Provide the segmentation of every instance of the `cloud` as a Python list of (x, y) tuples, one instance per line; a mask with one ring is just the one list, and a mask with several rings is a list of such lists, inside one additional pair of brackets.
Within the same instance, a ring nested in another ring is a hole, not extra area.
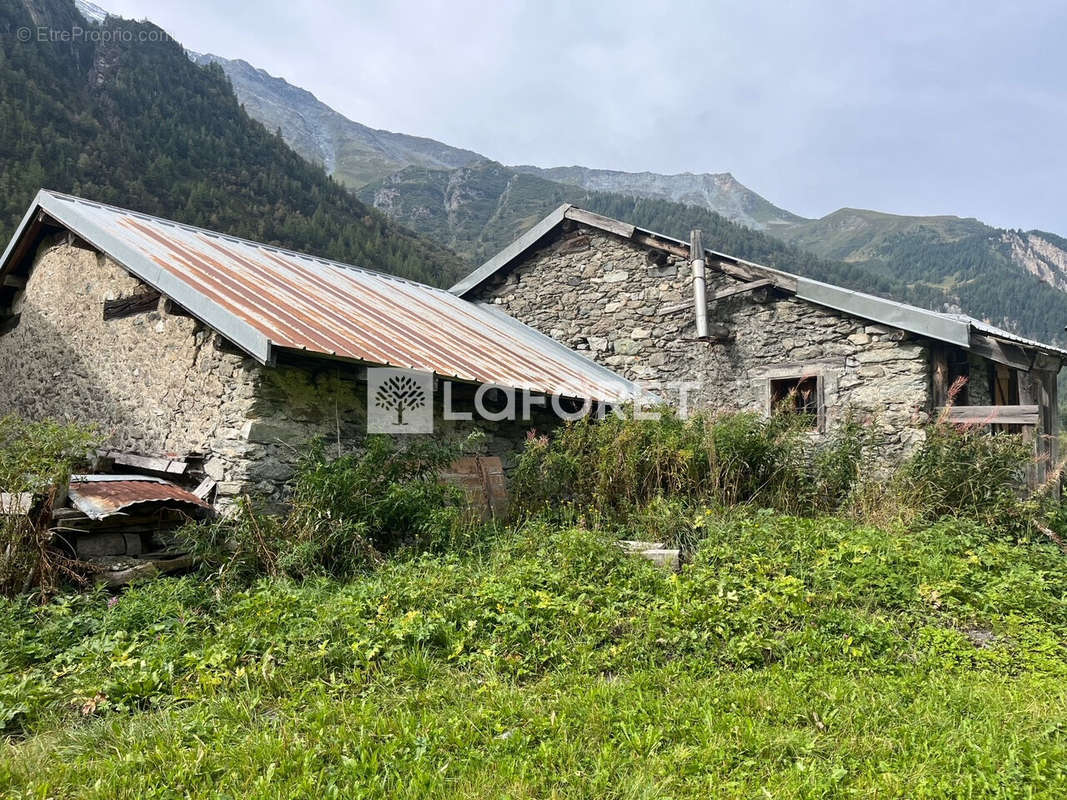
[(816, 2), (529, 2), (328, 3), (113, 0), (108, 9), (124, 15), (151, 18), (193, 49), (244, 59), (311, 91), (333, 107), (364, 124), (433, 137), (509, 163), (574, 164), (637, 171), (731, 172), (770, 201), (813, 217), (847, 204), (899, 212), (973, 215), (999, 225), (1067, 230), (1067, 211), (1060, 196), (1067, 172), (1061, 133), (1067, 121), (1066, 56), (1067, 10), (1058, 2), (1041, 2), (1018, 6), (988, 3), (933, 2), (894, 4)]

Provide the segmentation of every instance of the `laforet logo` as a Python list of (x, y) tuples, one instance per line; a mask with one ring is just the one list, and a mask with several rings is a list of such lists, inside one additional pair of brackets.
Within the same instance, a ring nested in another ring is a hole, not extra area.
[(433, 377), (431, 373), (387, 368), (368, 368), (368, 433), (431, 433), (433, 429)]

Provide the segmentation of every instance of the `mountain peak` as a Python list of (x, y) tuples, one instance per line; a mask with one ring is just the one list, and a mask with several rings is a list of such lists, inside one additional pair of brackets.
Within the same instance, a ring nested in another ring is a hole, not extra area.
[(739, 182), (730, 172), (716, 173), (682, 173), (669, 175), (650, 172), (626, 172), (577, 166), (549, 168), (518, 166), (516, 170), (566, 184), (578, 186), (590, 191), (608, 192), (693, 205), (718, 213), (730, 220), (760, 230), (770, 229), (803, 222), (803, 218), (777, 207)]
[(109, 12), (99, 6), (85, 0), (75, 0), (75, 6), (77, 10), (88, 22), (101, 24), (109, 17)]

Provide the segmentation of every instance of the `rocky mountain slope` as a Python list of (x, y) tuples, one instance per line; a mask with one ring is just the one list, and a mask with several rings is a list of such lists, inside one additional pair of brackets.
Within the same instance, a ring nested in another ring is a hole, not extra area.
[[(845, 208), (819, 219), (806, 219), (776, 206), (735, 180), (729, 173), (665, 175), (569, 167), (503, 167), (478, 154), (429, 139), (376, 130), (345, 118), (307, 92), (242, 61), (191, 54), (197, 63), (221, 66), (248, 113), (272, 131), (279, 130), (284, 140), (300, 154), (359, 192), (365, 202), (478, 264), (563, 201), (644, 211), (645, 216), (628, 220), (682, 237), (687, 233), (681, 220), (697, 219), (723, 233), (720, 217), (780, 239), (775, 246), (763, 240), (732, 236), (745, 250), (732, 252), (752, 259), (756, 250), (781, 267), (803, 273), (807, 268), (847, 285), (917, 303), (962, 310), (1041, 338), (1062, 340), (1067, 316), (1067, 241), (1051, 233), (993, 228), (971, 218), (903, 216)], [(727, 243), (711, 240), (718, 249), (731, 250)], [(792, 263), (777, 261), (789, 252)]]
[[(280, 130), (283, 139), (301, 156), (323, 167), (343, 184), (356, 189), (411, 166), (449, 170), (489, 161), (487, 157), (431, 139), (373, 129), (345, 117), (316, 98), (313, 94), (246, 62), (190, 51), (189, 56), (198, 64), (218, 63), (230, 80), (240, 103), (271, 131)], [(575, 167), (541, 168), (527, 165), (513, 168), (517, 171), (584, 189), (679, 202), (703, 207), (760, 231), (801, 222), (805, 219), (779, 208), (745, 186), (728, 173), (663, 175), (652, 173), (631, 173)]]
[(580, 187), (592, 191), (616, 193), (638, 197), (666, 200), (701, 207), (719, 214), (731, 220), (755, 229), (774, 232), (780, 228), (804, 222), (803, 218), (777, 207), (736, 180), (730, 173), (665, 175), (648, 172), (635, 173), (574, 167), (541, 168), (529, 166), (517, 166), (516, 170), (551, 180)]
[(328, 173), (347, 186), (356, 188), (411, 165), (442, 169), (451, 169), (486, 160), (477, 153), (449, 146), (431, 139), (374, 129), (348, 119), (320, 101), (312, 94), (241, 60), (230, 60), (215, 55), (190, 53), (190, 57), (198, 64), (218, 64), (231, 82), (238, 99), (250, 115), (272, 131), (280, 131), (283, 138), (295, 151), (309, 161), (324, 167)]

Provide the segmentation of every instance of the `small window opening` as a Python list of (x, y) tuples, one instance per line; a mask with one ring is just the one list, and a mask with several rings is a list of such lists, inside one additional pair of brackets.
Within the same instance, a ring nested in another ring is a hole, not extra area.
[[(993, 404), (997, 406), (1004, 405), (1020, 405), (1020, 388), (1018, 371), (1001, 364), (991, 364), (991, 377)], [(1017, 425), (994, 425), (992, 430), (1017, 434), (1022, 432), (1022, 427)]]
[(946, 385), (950, 391), (954, 387), (958, 388), (955, 395), (951, 400), (955, 406), (969, 406), (969, 394), (968, 387), (970, 376), (970, 363), (968, 353), (960, 348), (953, 348), (947, 357), (948, 375)]
[(818, 377), (814, 376), (796, 378), (778, 379), (771, 380), (771, 402), (772, 414), (795, 414), (806, 418), (812, 428), (818, 427), (821, 411), (821, 402)]

